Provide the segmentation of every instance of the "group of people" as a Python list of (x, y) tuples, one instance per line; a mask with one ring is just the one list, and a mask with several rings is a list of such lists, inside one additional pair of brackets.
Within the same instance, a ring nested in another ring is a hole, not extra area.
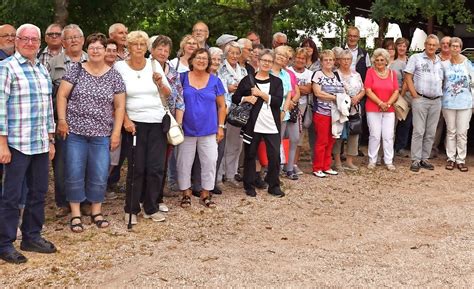
[[(0, 26), (0, 160), (3, 165), (2, 195), (0, 201), (0, 258), (11, 263), (22, 263), (28, 260), (13, 246), (19, 227), (22, 235), (20, 250), (54, 254), (56, 246), (41, 236), (50, 159), (53, 165), (55, 196), (58, 217), (70, 215), (69, 229), (75, 233), (84, 232), (83, 215), (90, 215), (91, 222), (101, 230), (111, 225), (102, 212), (103, 200), (116, 198), (115, 192), (124, 160), (128, 159), (124, 221), (137, 225), (139, 212), (143, 212), (143, 218), (163, 222), (169, 209), (162, 198), (165, 186), (182, 192), (180, 206), (186, 208), (192, 205), (192, 195), (199, 197), (199, 204), (209, 208), (217, 206), (211, 196), (222, 193), (222, 181), (235, 188), (243, 188), (247, 196), (255, 197), (258, 189), (266, 189), (272, 196), (283, 197), (280, 175), (296, 182), (303, 173), (298, 166), (300, 154), (307, 134), (312, 154), (312, 175), (321, 178), (359, 169), (355, 162), (362, 137), (368, 136), (368, 169), (374, 169), (382, 159), (388, 171), (396, 170), (393, 160), (395, 154), (406, 156), (411, 145), (411, 170), (434, 169), (429, 160), (439, 122), (446, 122), (446, 169), (466, 172), (467, 131), (472, 112), (471, 80), (472, 68), (469, 60), (460, 54), (462, 42), (458, 37), (442, 38), (441, 54), (436, 54), (439, 44), (438, 36), (429, 35), (425, 42), (425, 51), (408, 57), (409, 40), (401, 38), (375, 50), (371, 57), (359, 44), (360, 33), (356, 27), (349, 27), (346, 47), (320, 51), (311, 38), (305, 39), (296, 50), (288, 46), (286, 34), (274, 33), (271, 50), (263, 46), (257, 33), (251, 31), (243, 39), (226, 33), (217, 39), (215, 48), (208, 45), (209, 30), (205, 22), (197, 22), (190, 33), (182, 38), (176, 58), (169, 59), (174, 47), (171, 38), (161, 35), (150, 37), (143, 31), (131, 31), (121, 23), (111, 25), (107, 36), (96, 32), (86, 37), (78, 25), (50, 25), (45, 32), (46, 46), (41, 50), (41, 30), (30, 23), (16, 28), (7, 24)], [(169, 111), (183, 130), (184, 141), (174, 148), (167, 141), (170, 120)], [(245, 124), (240, 127), (226, 122), (227, 116), (241, 105), (250, 108)], [(401, 118), (395, 113), (403, 98), (411, 109)], [(364, 134), (365, 122), (369, 132)]]

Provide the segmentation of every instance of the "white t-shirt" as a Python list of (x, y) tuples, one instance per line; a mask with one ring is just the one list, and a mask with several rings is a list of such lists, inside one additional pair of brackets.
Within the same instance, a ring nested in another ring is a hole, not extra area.
[[(258, 133), (271, 134), (279, 133), (273, 117), (272, 111), (270, 105), (271, 99), (271, 95), (268, 102), (268, 103), (264, 102), (259, 113), (255, 125), (254, 132)], [(258, 88), (265, 93), (269, 95), (270, 82), (262, 84), (258, 83)]]
[[(126, 86), (126, 111), (130, 119), (134, 121), (148, 123), (161, 123), (165, 113), (157, 87), (152, 78), (153, 73), (152, 70), (151, 60), (147, 58), (145, 67), (141, 71), (134, 70), (128, 65), (126, 61), (119, 61), (114, 64), (114, 68), (121, 74)], [(155, 62), (156, 71), (162, 75), (163, 84), (170, 88), (170, 86), (160, 64)]]
[[(312, 83), (312, 79), (313, 71), (310, 70), (306, 68), (305, 67), (303, 72), (297, 72), (293, 67), (289, 67), (289, 71), (290, 69), (295, 75), (297, 79), (298, 83), (298, 85), (305, 85), (310, 84)], [(299, 100), (299, 104), (302, 105), (307, 104), (308, 100), (308, 96), (312, 98), (313, 93), (311, 93), (307, 95), (301, 95), (300, 99)]]
[[(179, 67), (178, 64), (179, 58), (175, 58), (170, 61), (169, 62), (170, 66), (174, 68), (178, 73), (182, 73), (185, 72), (190, 71), (189, 67), (183, 64), (184, 63), (179, 63)], [(175, 68), (178, 66), (178, 69)]]

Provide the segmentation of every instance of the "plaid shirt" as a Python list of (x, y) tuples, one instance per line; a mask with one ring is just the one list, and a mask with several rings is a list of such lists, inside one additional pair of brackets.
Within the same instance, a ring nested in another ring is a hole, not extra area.
[[(54, 54), (53, 56), (50, 52), (48, 47), (46, 46), (41, 52), (39, 56), (38, 55), (38, 60), (45, 66), (47, 67), (48, 63), (52, 57), (56, 56)], [(58, 53), (62, 53), (64, 50), (64, 48), (61, 48), (61, 51)]]
[(49, 151), (49, 140), (48, 133), (55, 133), (55, 126), (53, 116), (53, 109), (51, 97), (52, 86), (49, 74), (45, 67), (38, 60), (33, 64), (27, 59), (17, 52), (14, 56), (4, 61), (0, 62), (0, 135), (7, 136), (7, 141), (9, 146), (27, 155), (45, 153)]

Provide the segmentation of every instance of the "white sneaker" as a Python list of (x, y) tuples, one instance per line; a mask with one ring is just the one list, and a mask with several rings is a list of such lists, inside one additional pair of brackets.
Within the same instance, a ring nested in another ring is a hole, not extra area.
[(156, 212), (153, 214), (149, 215), (145, 213), (144, 212), (143, 217), (147, 219), (151, 219), (156, 222), (161, 222), (165, 221), (166, 217), (161, 213), (160, 212)]
[(159, 203), (158, 206), (158, 210), (161, 212), (169, 212), (169, 209), (165, 203)]
[(315, 171), (317, 172), (313, 172), (313, 175), (319, 177), (319, 178), (323, 178), (327, 176), (324, 172), (320, 171)]
[(241, 188), (242, 186), (242, 184), (234, 179), (228, 179), (226, 182), (226, 184), (234, 188)]
[(387, 164), (387, 166), (386, 164), (387, 170), (391, 171), (395, 171), (396, 169), (396, 167), (392, 164)]
[(374, 170), (376, 168), (376, 164), (372, 163), (369, 163), (367, 167), (369, 170)]
[(323, 172), (326, 174), (329, 175), (338, 175), (338, 172), (332, 169), (330, 169)]
[[(137, 216), (136, 214), (132, 214), (131, 223), (132, 225), (136, 225), (138, 223), (137, 220)], [(126, 223), (127, 225), (129, 221), (129, 214), (127, 213), (125, 213), (124, 219)]]

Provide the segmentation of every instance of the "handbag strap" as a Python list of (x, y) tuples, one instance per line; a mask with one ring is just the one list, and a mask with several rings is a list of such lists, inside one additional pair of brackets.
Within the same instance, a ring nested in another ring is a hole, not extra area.
[[(161, 100), (162, 106), (163, 106), (165, 111), (167, 112), (169, 111), (169, 107), (168, 107), (166, 99), (163, 95), (158, 92), (159, 93), (157, 93)], [(152, 72), (155, 73), (156, 71), (156, 62), (158, 61), (153, 58), (151, 58), (151, 60)], [(179, 60), (178, 58), (178, 62), (179, 64)]]

